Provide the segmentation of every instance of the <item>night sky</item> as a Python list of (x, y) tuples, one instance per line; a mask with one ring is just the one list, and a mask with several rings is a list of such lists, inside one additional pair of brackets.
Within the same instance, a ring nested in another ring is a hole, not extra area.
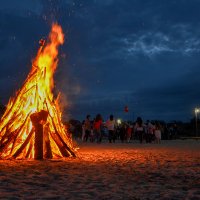
[[(135, 119), (139, 115), (145, 120), (159, 119), (168, 121), (177, 120), (187, 121), (194, 117), (194, 108), (200, 106), (200, 0), (194, 0), (19, 0), (0, 0), (0, 102), (6, 104), (11, 96), (20, 88), (31, 68), (31, 62), (35, 55), (39, 46), (38, 41), (48, 36), (52, 22), (58, 22), (62, 27), (65, 34), (65, 44), (59, 48), (59, 62), (55, 77), (55, 95), (60, 91), (62, 95), (62, 105), (65, 110), (64, 114), (70, 118), (83, 119), (88, 113), (93, 117), (98, 113), (102, 114), (105, 120), (112, 113), (116, 118), (120, 117), (124, 119)], [(128, 113), (123, 112), (126, 105), (130, 108)]]

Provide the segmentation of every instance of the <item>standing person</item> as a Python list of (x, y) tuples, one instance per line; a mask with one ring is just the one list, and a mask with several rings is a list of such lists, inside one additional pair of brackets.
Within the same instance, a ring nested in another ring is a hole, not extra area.
[(140, 117), (138, 117), (136, 122), (135, 129), (136, 132), (138, 136), (140, 142), (142, 145), (144, 138), (145, 130), (143, 124), (142, 118)]
[(85, 135), (85, 130), (84, 126), (85, 120), (83, 120), (82, 123), (82, 133), (81, 137), (82, 141), (84, 141)]
[(124, 142), (124, 141), (126, 138), (126, 131), (127, 127), (126, 123), (123, 123), (120, 128), (120, 139), (123, 144)]
[(94, 131), (93, 132), (93, 127), (94, 121), (91, 121), (91, 127), (90, 138), (90, 142), (94, 142), (95, 138)]
[(85, 129), (84, 141), (88, 142), (87, 141), (90, 136), (91, 132), (91, 126), (90, 115), (87, 115), (84, 123), (84, 131)]
[(148, 120), (147, 121), (147, 128), (146, 139), (146, 143), (151, 143), (153, 141), (154, 137), (154, 130), (155, 128), (153, 124)]
[(100, 114), (97, 114), (93, 124), (93, 129), (96, 139), (97, 143), (101, 143), (102, 137), (101, 132), (101, 128), (103, 123), (102, 122), (102, 118)]
[(161, 127), (159, 123), (156, 123), (155, 128), (155, 142), (158, 144), (162, 143), (161, 142)]
[(126, 131), (126, 135), (127, 143), (130, 143), (131, 138), (132, 134), (132, 127), (129, 123)]
[(109, 142), (109, 143), (113, 143), (111, 142), (115, 143), (115, 123), (114, 116), (112, 115), (110, 115), (110, 117), (106, 122), (106, 126), (108, 130), (109, 134), (108, 136)]

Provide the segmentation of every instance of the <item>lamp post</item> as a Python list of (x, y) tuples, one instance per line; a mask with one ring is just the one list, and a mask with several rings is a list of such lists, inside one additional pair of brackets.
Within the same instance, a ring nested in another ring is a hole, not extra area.
[(200, 112), (200, 109), (199, 108), (195, 108), (195, 117), (196, 131), (196, 138), (198, 135), (198, 119), (197, 121), (198, 117), (198, 113)]

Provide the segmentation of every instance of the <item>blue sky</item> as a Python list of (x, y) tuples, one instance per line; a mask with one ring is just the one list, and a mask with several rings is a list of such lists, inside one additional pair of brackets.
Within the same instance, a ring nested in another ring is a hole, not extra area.
[[(5, 1), (0, 0), (0, 102), (6, 104), (8, 100), (22, 84), (31, 68), (31, 61), (36, 54), (40, 38), (48, 36), (52, 22), (57, 21), (63, 28), (66, 40), (64, 45), (60, 47), (59, 64), (55, 76), (55, 93), (62, 91), (62, 102), (65, 114), (71, 118), (83, 119), (89, 113), (93, 117), (99, 112), (106, 119), (111, 113), (118, 117), (135, 119), (138, 115), (145, 119), (179, 120), (188, 121), (194, 116), (194, 108), (200, 105), (200, 65), (200, 0), (194, 0), (86, 0), (9, 0)], [(124, 113), (124, 105), (129, 106), (129, 113)]]

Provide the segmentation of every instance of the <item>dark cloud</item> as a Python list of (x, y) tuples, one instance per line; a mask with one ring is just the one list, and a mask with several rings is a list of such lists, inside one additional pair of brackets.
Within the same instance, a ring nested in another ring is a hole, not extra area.
[[(79, 0), (75, 1), (69, 0), (37, 0), (14, 2), (10, 0), (0, 3), (0, 67), (0, 91), (3, 101), (9, 97), (11, 93), (17, 89), (23, 81), (31, 67), (31, 60), (37, 51), (39, 39), (48, 35), (52, 21), (56, 21), (62, 25), (66, 39), (65, 43), (60, 49), (60, 60), (58, 69), (55, 76), (56, 91), (62, 91), (64, 104), (71, 116), (81, 119), (88, 113), (94, 115), (99, 112), (106, 116), (112, 113), (120, 117), (134, 118), (138, 115), (148, 119), (157, 118), (168, 120), (173, 119), (187, 120), (192, 117), (193, 108), (199, 105), (200, 95), (198, 88), (199, 82), (200, 25), (199, 21), (200, 15), (199, 11), (200, 5), (199, 0), (175, 0), (171, 1), (165, 0), (134, 0), (130, 1), (112, 0), (91, 0), (87, 1)], [(125, 105), (129, 106), (130, 111), (128, 115), (123, 111)]]

